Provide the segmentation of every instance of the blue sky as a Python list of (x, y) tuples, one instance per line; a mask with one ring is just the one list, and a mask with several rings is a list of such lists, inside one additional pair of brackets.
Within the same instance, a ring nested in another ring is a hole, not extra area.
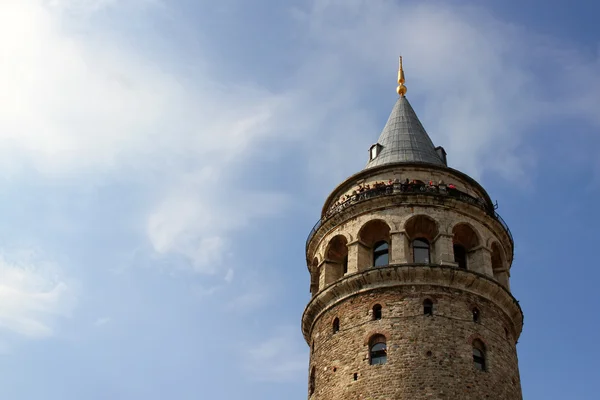
[(559, 1), (414, 2), (351, 0), (276, 1), (122, 0), (1, 0), (0, 5), (0, 321), (0, 398), (7, 399), (301, 399), (306, 399), (308, 351), (300, 332), (300, 316), (310, 296), (303, 245), (326, 197), (336, 184), (365, 166), (368, 146), (377, 139), (395, 100), (396, 56), (404, 55), (409, 99), (435, 143), (446, 148), (450, 165), (475, 177), (485, 186), (514, 234), (516, 245), (511, 284), (525, 312), (525, 328), (518, 345), (524, 399), (596, 399), (597, 360), (600, 356), (597, 282), (600, 277), (594, 250), (598, 243), (600, 180), (600, 31), (597, 25), (598, 6)]

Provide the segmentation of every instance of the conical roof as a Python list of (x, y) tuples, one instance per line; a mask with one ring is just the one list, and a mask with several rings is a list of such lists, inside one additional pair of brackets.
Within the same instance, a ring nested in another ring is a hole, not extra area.
[(418, 118), (412, 107), (406, 97), (400, 96), (394, 107), (384, 128), (377, 142), (374, 146), (378, 146), (377, 155), (368, 162), (365, 169), (390, 163), (405, 162), (418, 162), (427, 163), (445, 166), (444, 162), (437, 153), (434, 145)]

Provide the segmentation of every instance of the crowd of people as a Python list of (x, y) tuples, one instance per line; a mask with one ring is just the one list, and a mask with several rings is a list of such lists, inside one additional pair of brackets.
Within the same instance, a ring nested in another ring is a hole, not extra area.
[[(442, 179), (436, 183), (432, 179), (428, 183), (418, 180), (409, 180), (408, 178), (403, 181), (399, 179), (384, 181), (378, 181), (373, 183), (361, 184), (356, 187), (353, 191), (342, 196), (327, 211), (326, 216), (329, 216), (341, 210), (354, 202), (378, 195), (407, 192), (426, 192), (446, 194), (459, 193), (456, 187), (453, 183), (446, 184)], [(484, 200), (472, 198), (474, 202), (484, 204)]]

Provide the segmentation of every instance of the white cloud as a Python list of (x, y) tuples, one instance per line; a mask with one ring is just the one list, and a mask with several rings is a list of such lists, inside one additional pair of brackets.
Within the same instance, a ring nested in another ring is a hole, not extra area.
[[(266, 142), (274, 155), (281, 141), (293, 140), (306, 152), (307, 168), (321, 179), (338, 180), (366, 161), (366, 149), (376, 138), (384, 122), (375, 120), (362, 101), (367, 86), (389, 77), (389, 91), (393, 93), (396, 54), (404, 54), (411, 101), (427, 98), (416, 110), (436, 143), (446, 147), (451, 165), (478, 177), (492, 171), (515, 181), (525, 178), (535, 163), (536, 151), (524, 145), (529, 126), (553, 113), (559, 101), (544, 95), (548, 80), (537, 78), (528, 66), (529, 60), (552, 60), (548, 70), (568, 70), (568, 77), (583, 76), (592, 81), (598, 61), (589, 62), (579, 57), (550, 57), (542, 39), (475, 9), (435, 5), (399, 6), (391, 2), (349, 1), (314, 1), (308, 10), (294, 12), (303, 34), (310, 36), (313, 46), (289, 74), (288, 86), (279, 93), (241, 82), (218, 83), (201, 67), (212, 60), (187, 60), (196, 68), (192, 77), (176, 72), (160, 56), (144, 54), (120, 40), (120, 34), (92, 24), (83, 31), (69, 30), (69, 20), (60, 11), (82, 10), (89, 14), (105, 9), (120, 10), (125, 6), (144, 7), (161, 3), (147, 0), (30, 0), (3, 2), (0, 6), (0, 46), (7, 54), (0, 66), (0, 108), (0, 172), (15, 175), (22, 168), (34, 167), (41, 175), (68, 174), (89, 177), (108, 172), (120, 175), (124, 171), (146, 177), (155, 202), (148, 211), (144, 229), (155, 253), (184, 255), (196, 272), (227, 274), (231, 236), (261, 218), (278, 215), (290, 201), (280, 193), (242, 187), (235, 176)], [(600, 91), (587, 89), (567, 112), (594, 117)], [(554, 49), (552, 55), (568, 52)]]
[[(170, 73), (167, 65), (126, 46), (116, 33), (91, 28), (77, 34), (68, 31), (70, 20), (53, 10), (84, 10), (91, 13), (111, 4), (115, 9), (124, 2), (59, 0), (48, 3), (31, 0), (0, 5), (0, 47), (10, 54), (0, 66), (0, 86), (4, 95), (0, 98), (0, 169), (5, 175), (18, 174), (21, 168), (33, 167), (42, 175), (68, 175), (85, 176), (128, 169), (153, 181), (157, 203), (148, 217), (148, 237), (158, 254), (175, 253), (189, 258), (195, 271), (210, 273), (220, 270), (229, 233), (247, 225), (251, 220), (279, 212), (283, 203), (281, 194), (256, 191), (249, 193), (234, 189), (227, 176), (228, 168), (251, 154), (254, 144), (276, 133), (271, 127), (274, 111), (286, 105), (286, 100), (263, 90), (233, 82), (229, 87), (217, 84), (199, 70), (194, 80)], [(151, 4), (147, 0), (127, 3)]]
[[(539, 35), (511, 23), (498, 20), (481, 8), (448, 6), (443, 3), (417, 3), (373, 2), (362, 0), (344, 2), (315, 0), (307, 10), (296, 10), (295, 15), (299, 22), (308, 28), (321, 53), (320, 58), (328, 60), (323, 76), (332, 77), (337, 82), (342, 78), (349, 86), (372, 81), (364, 77), (364, 70), (373, 72), (380, 86), (381, 77), (389, 76), (389, 92), (395, 90), (394, 69), (396, 56), (402, 53), (407, 77), (408, 95), (422, 121), (436, 144), (445, 146), (451, 165), (479, 178), (486, 173), (493, 173), (513, 181), (526, 181), (532, 177), (539, 149), (530, 146), (536, 139), (534, 126), (540, 122), (571, 115), (584, 118), (589, 122), (599, 125), (596, 109), (600, 101), (600, 80), (596, 73), (599, 59), (589, 60), (574, 45)], [(378, 132), (364, 132), (374, 140)]]
[(308, 363), (308, 353), (306, 349), (301, 335), (297, 327), (286, 326), (276, 329), (273, 335), (265, 339), (263, 342), (252, 345), (246, 350), (245, 359), (243, 364), (251, 379), (258, 381), (271, 382), (282, 382), (297, 381), (303, 377), (306, 372)]
[(159, 4), (163, 0), (44, 0), (49, 7), (63, 11), (80, 14), (87, 14), (97, 12), (110, 7), (128, 5), (133, 5), (137, 7), (144, 6), (153, 6)]
[(232, 160), (256, 138), (268, 133), (261, 127), (281, 101), (267, 92), (234, 84), (230, 89), (217, 87), (199, 69), (196, 81), (189, 81), (186, 77), (169, 73), (169, 67), (127, 46), (117, 33), (109, 33), (93, 26), (83, 33), (68, 32), (69, 19), (53, 13), (38, 0), (0, 4), (0, 47), (7, 53), (0, 67), (0, 86), (3, 92), (0, 102), (3, 112), (0, 116), (0, 155), (6, 167), (17, 168), (25, 163), (32, 164), (42, 173), (81, 173), (88, 169), (95, 171), (138, 164), (161, 171), (162, 163), (193, 152), (206, 158), (207, 164), (220, 158), (215, 155), (222, 152), (222, 158)]
[(3, 89), (0, 105), (4, 111), (0, 117), (0, 153), (5, 166), (17, 167), (24, 162), (32, 164), (45, 173), (73, 169), (80, 170), (99, 165), (103, 167), (111, 166), (122, 159), (123, 151), (129, 156), (136, 151), (143, 153), (148, 141), (161, 144), (161, 137), (155, 127), (169, 110), (169, 103), (177, 100), (178, 88), (170, 78), (123, 49), (97, 40), (66, 34), (61, 27), (61, 18), (53, 14), (38, 1), (28, 0), (0, 4), (0, 47), (7, 53), (0, 67), (0, 85)]
[(148, 218), (147, 234), (156, 252), (160, 254), (176, 253), (185, 256), (191, 261), (193, 269), (198, 272), (213, 274), (227, 267), (225, 273), (231, 280), (233, 272), (230, 265), (224, 261), (231, 261), (232, 254), (229, 250), (229, 236), (232, 232), (243, 228), (256, 219), (276, 215), (282, 211), (286, 205), (286, 197), (276, 193), (245, 191), (223, 183), (227, 178), (219, 177), (194, 174), (186, 177), (172, 189), (167, 190), (167, 197)]
[(55, 331), (55, 325), (59, 319), (69, 316), (76, 303), (76, 294), (72, 283), (65, 280), (57, 266), (39, 259), (35, 252), (27, 251), (15, 251), (7, 252), (3, 250), (0, 253), (0, 334), (2, 330), (31, 338), (42, 338), (52, 335)]

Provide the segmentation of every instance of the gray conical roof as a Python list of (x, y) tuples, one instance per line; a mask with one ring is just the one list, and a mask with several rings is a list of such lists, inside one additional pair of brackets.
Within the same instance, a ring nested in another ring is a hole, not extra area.
[(377, 156), (368, 162), (365, 169), (385, 164), (400, 162), (420, 162), (434, 164), (444, 166), (445, 164), (437, 153), (435, 147), (410, 104), (405, 97), (400, 97), (396, 103), (380, 136), (377, 143), (381, 146)]

